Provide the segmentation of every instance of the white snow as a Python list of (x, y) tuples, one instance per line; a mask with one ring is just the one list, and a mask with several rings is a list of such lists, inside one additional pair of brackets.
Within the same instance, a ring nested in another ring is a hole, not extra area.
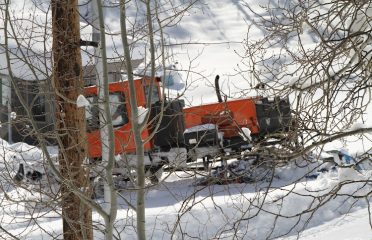
[(76, 102), (78, 108), (84, 107), (88, 107), (90, 104), (88, 100), (86, 99), (84, 95), (80, 94), (77, 99)]
[(141, 124), (143, 123), (147, 114), (148, 110), (148, 109), (141, 106), (139, 106), (138, 109), (138, 123)]
[[(264, 181), (250, 184), (238, 184), (202, 186), (192, 186), (196, 179), (201, 177), (193, 172), (185, 172), (163, 173), (162, 181), (158, 186), (147, 189), (146, 198), (146, 216), (147, 238), (152, 239), (178, 239), (194, 237), (200, 239), (232, 239), (235, 234), (238, 239), (263, 239), (281, 237), (292, 239), (346, 239), (370, 239), (372, 232), (369, 223), (367, 207), (372, 198), (367, 194), (372, 190), (371, 184), (361, 180), (372, 180), (372, 171), (365, 171), (356, 175), (342, 170), (347, 179), (340, 177), (340, 169), (319, 174), (318, 178), (314, 180), (304, 178), (308, 173), (317, 168), (321, 167), (320, 162), (315, 161), (311, 164), (301, 159), (294, 163), (278, 168), (275, 173), (274, 181), (270, 183)], [(30, 191), (36, 187), (25, 184), (26, 188), (17, 188), (10, 186), (6, 192), (12, 199), (29, 199), (24, 204), (19, 205), (4, 198), (4, 193), (0, 193), (2, 204), (0, 215), (3, 227), (21, 239), (37, 239), (48, 238), (46, 231), (53, 234), (60, 234), (62, 230), (61, 220), (59, 216), (60, 209), (52, 202), (43, 204), (47, 196)], [(16, 152), (24, 157), (25, 161), (40, 161), (40, 150), (31, 146), (21, 143), (11, 145), (2, 139), (0, 148), (5, 152), (1, 156), (1, 162), (6, 166), (15, 160), (11, 157)], [(127, 239), (137, 239), (134, 229), (130, 226), (135, 223), (135, 214), (130, 210), (125, 202), (119, 198), (119, 207), (116, 227), (121, 230), (121, 237)], [(120, 194), (133, 203), (137, 202), (135, 192), (130, 190), (122, 190)], [(14, 175), (15, 171), (5, 174), (4, 168), (0, 173), (3, 180), (8, 180)], [(92, 220), (103, 223), (98, 214), (94, 212)], [(95, 231), (95, 239), (102, 239), (101, 233)], [(361, 198), (349, 197), (351, 195)], [(275, 214), (281, 214), (280, 218)], [(38, 221), (29, 220), (33, 218)], [(359, 180), (354, 182), (349, 180)]]
[(370, 123), (368, 124), (366, 123), (357, 122), (355, 123), (350, 127), (349, 131), (354, 131), (360, 129), (368, 128), (372, 127), (372, 124)]
[(298, 235), (289, 237), (281, 238), (288, 240), (300, 239), (307, 240), (326, 240), (339, 239), (356, 240), (371, 239), (371, 226), (367, 223), (369, 222), (368, 211), (365, 207), (360, 209), (354, 212), (343, 215), (326, 222), (324, 224), (308, 229), (307, 229)]
[(249, 141), (247, 140), (251, 141), (252, 140), (251, 133), (250, 129), (245, 127), (241, 128), (241, 129), (243, 133), (239, 133), (239, 134), (243, 139), (245, 141)]
[[(160, 77), (163, 84), (166, 89), (180, 91), (184, 89), (186, 85), (185, 84), (183, 80), (183, 78), (182, 71), (179, 71), (177, 67), (178, 63), (178, 62), (175, 63), (168, 66), (157, 66), (157, 68), (155, 72), (155, 77)], [(148, 65), (145, 65), (149, 63), (142, 62), (134, 71), (135, 76), (136, 75), (146, 75), (150, 76), (151, 74), (151, 69), (149, 69)], [(122, 79), (126, 79), (126, 74), (122, 74)]]
[(184, 133), (198, 132), (201, 131), (212, 130), (217, 129), (217, 128), (215, 124), (202, 124), (200, 125), (199, 125), (189, 128), (186, 129)]
[(13, 120), (15, 120), (17, 117), (17, 113), (15, 112), (11, 112), (10, 114), (10, 118)]

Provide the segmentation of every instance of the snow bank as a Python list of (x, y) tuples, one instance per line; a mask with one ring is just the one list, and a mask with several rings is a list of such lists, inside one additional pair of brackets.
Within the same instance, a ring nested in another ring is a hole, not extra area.
[[(220, 195), (219, 192), (226, 192), (226, 187), (214, 186), (205, 190), (193, 198), (192, 202), (194, 206), (188, 208), (184, 206), (178, 209), (182, 217), (175, 235), (178, 239), (187, 236), (205, 239), (216, 238), (231, 238), (236, 237), (240, 239), (264, 239), (290, 235), (296, 235), (306, 229), (320, 225), (328, 221), (361, 208), (366, 208), (366, 200), (352, 197), (349, 195), (360, 196), (365, 196), (372, 187), (364, 182), (344, 182), (339, 180), (335, 174), (329, 173), (323, 173), (314, 181), (301, 180), (297, 183), (287, 185), (282, 179), (275, 180), (272, 185), (286, 185), (283, 187), (277, 187), (273, 186), (264, 192), (264, 188), (257, 192), (242, 188), (240, 194), (234, 191), (234, 187), (239, 188), (243, 186), (229, 186), (229, 195)], [(292, 172), (298, 176), (303, 173), (296, 173), (296, 169), (292, 168)], [(208, 191), (210, 197), (204, 198)], [(158, 221), (155, 226), (162, 225)], [(370, 236), (366, 232), (364, 237)], [(176, 221), (176, 215), (172, 219)]]
[[(349, 179), (340, 179), (340, 174), (336, 171), (321, 172), (315, 180), (310, 180), (305, 177), (325, 165), (311, 157), (306, 160), (300, 159), (286, 166), (275, 169), (273, 181), (269, 182), (264, 181), (248, 184), (215, 185), (204, 187), (192, 185), (198, 177), (194, 172), (186, 172), (164, 173), (162, 185), (147, 189), (146, 202), (146, 216), (147, 238), (152, 239), (183, 239), (187, 238), (208, 239), (234, 238), (243, 239), (260, 239), (302, 236), (304, 230), (314, 228), (320, 228), (329, 221), (341, 217), (345, 214), (355, 214), (360, 210), (366, 209), (367, 203), (365, 196), (371, 191), (371, 185), (365, 181), (371, 179), (372, 171), (366, 171), (357, 175), (344, 172)], [(13, 207), (11, 211), (5, 211), (0, 215), (5, 219), (13, 218), (13, 223), (2, 225), (14, 233), (26, 234), (28, 239), (41, 239), (47, 233), (41, 233), (40, 226), (36, 232), (34, 222), (28, 226), (23, 225), (21, 219), (28, 218), (31, 214), (24, 209), (21, 216), (14, 219), (14, 215), (17, 211), (14, 204), (3, 202)], [(134, 212), (130, 210), (125, 202), (119, 199), (119, 209), (117, 222), (115, 226), (120, 229), (121, 237), (128, 239), (137, 239), (134, 227), (136, 221)], [(58, 213), (52, 211), (39, 219), (37, 224), (45, 229), (56, 234), (61, 233), (60, 220), (43, 221)], [(127, 190), (121, 193), (132, 203), (136, 203), (136, 192)], [(23, 144), (11, 145), (15, 149), (29, 149), (30, 153), (39, 151)], [(361, 239), (368, 239), (368, 231), (359, 234)], [(93, 216), (94, 221), (103, 222), (95, 212)], [(49, 209), (38, 209), (39, 214), (43, 216)], [(101, 233), (95, 232), (95, 238), (103, 237)], [(30, 156), (39, 157), (38, 153)], [(8, 144), (3, 140), (3, 146)], [(306, 231), (307, 236), (312, 236)], [(364, 215), (364, 220), (368, 221)]]
[[(5, 179), (11, 179), (15, 174), (18, 170), (19, 166), (22, 163), (24, 166), (27, 173), (28, 168), (29, 169), (37, 170), (43, 173), (45, 172), (45, 155), (42, 150), (37, 147), (29, 145), (25, 143), (18, 143), (10, 144), (6, 141), (0, 138), (0, 174), (0, 178)], [(55, 147), (49, 147), (48, 150), (49, 153), (52, 158), (57, 158), (58, 152)]]
[(289, 237), (281, 238), (282, 239), (290, 240), (295, 239), (310, 240), (319, 240), (342, 239), (355, 240), (372, 239), (368, 237), (372, 234), (370, 225), (368, 223), (368, 210), (364, 208), (355, 211), (346, 215), (342, 215), (323, 224), (306, 230), (297, 235)]

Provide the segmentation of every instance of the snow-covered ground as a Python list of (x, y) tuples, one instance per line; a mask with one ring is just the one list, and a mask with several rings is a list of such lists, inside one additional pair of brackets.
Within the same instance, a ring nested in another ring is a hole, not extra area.
[[(280, 237), (284, 239), (371, 239), (372, 233), (368, 208), (371, 201), (372, 171), (368, 162), (364, 165), (365, 171), (360, 172), (350, 169), (338, 169), (320, 173), (316, 179), (305, 177), (319, 169), (319, 161), (310, 163), (300, 159), (295, 163), (275, 169), (272, 181), (261, 181), (254, 183), (246, 183), (223, 185), (195, 186), (196, 181), (202, 176), (191, 172), (164, 173), (160, 184), (147, 190), (146, 199), (146, 224), (148, 239), (234, 239), (268, 239)], [(60, 211), (57, 201), (49, 201), (54, 196), (51, 189), (48, 194), (38, 194), (39, 185), (22, 184), (18, 186), (7, 186), (7, 180), (15, 175), (17, 168), (10, 169), (5, 167), (14, 165), (15, 159), (26, 159), (25, 164), (38, 162), (41, 156), (41, 150), (25, 144), (12, 144), (2, 141), (1, 148), (4, 154), (1, 154), (2, 169), (1, 174), (3, 192), (0, 192), (2, 228), (21, 239), (49, 239), (62, 233)], [(128, 207), (122, 197), (135, 204), (136, 196), (135, 191), (123, 190), (119, 199), (118, 221), (115, 225), (121, 236), (126, 239), (136, 239), (134, 227), (135, 215)], [(93, 219), (98, 228), (103, 220), (94, 212)], [(96, 230), (94, 239), (102, 239), (102, 235)], [(50, 149), (52, 156), (56, 153), (54, 148)], [(54, 193), (58, 187), (54, 182)]]
[(369, 224), (369, 217), (370, 213), (368, 212), (367, 208), (362, 208), (354, 212), (342, 215), (331, 220), (327, 221), (322, 224), (312, 228), (307, 229), (297, 236), (292, 236), (284, 239), (295, 239), (320, 240), (339, 239), (358, 240), (367, 239), (371, 239), (371, 227)]

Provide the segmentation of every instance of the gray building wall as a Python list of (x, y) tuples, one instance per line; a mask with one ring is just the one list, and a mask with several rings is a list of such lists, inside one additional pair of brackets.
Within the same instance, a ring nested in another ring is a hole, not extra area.
[[(37, 144), (36, 134), (42, 134), (47, 144), (55, 144), (56, 140), (54, 131), (55, 127), (55, 97), (54, 89), (52, 88), (51, 79), (43, 80), (26, 80), (17, 78), (13, 80), (19, 89), (26, 104), (26, 108), (31, 112), (32, 117), (37, 125), (40, 132), (36, 132), (31, 125), (30, 117), (27, 113), (26, 109), (22, 106), (20, 99), (16, 95), (14, 87), (11, 87), (11, 112), (15, 112), (17, 116), (15, 119), (11, 119), (12, 133), (12, 142), (25, 142), (32, 145)], [(0, 132), (0, 137), (8, 141), (10, 136), (8, 135), (9, 129), (8, 124), (9, 114), (9, 110), (3, 97), (3, 104), (0, 104), (0, 119), (1, 123)], [(126, 73), (125, 65), (121, 62), (117, 62), (113, 63), (108, 63), (109, 79), (113, 82), (121, 80), (121, 74)], [(89, 65), (84, 68), (84, 78), (86, 86), (95, 85), (96, 83), (96, 78), (94, 66)], [(134, 60), (133, 64), (136, 68), (143, 60)], [(7, 78), (6, 74), (1, 74), (2, 78)], [(6, 88), (4, 84), (1, 87)]]

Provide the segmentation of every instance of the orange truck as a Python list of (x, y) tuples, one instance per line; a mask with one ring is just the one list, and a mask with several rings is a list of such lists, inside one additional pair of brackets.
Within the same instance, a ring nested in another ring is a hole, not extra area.
[[(235, 100), (222, 101), (217, 83), (216, 90), (218, 102), (185, 108), (183, 100), (179, 99), (174, 100), (168, 99), (162, 104), (161, 79), (156, 77), (152, 90), (151, 106), (146, 106), (151, 80), (147, 77), (140, 77), (134, 81), (138, 106), (150, 109), (149, 120), (142, 133), (142, 139), (146, 140), (145, 145), (145, 170), (151, 181), (157, 182), (163, 166), (167, 165), (171, 167), (182, 168), (187, 167), (186, 162), (195, 161), (200, 158), (208, 164), (208, 159), (230, 153), (240, 153), (259, 143), (269, 135), (289, 132), (292, 121), (289, 100), (276, 98), (272, 100), (261, 97), (252, 97)], [(133, 172), (131, 168), (137, 166), (137, 160), (132, 130), (131, 115), (132, 111), (129, 102), (129, 85), (127, 81), (109, 83), (109, 104), (114, 128), (116, 161), (114, 173), (118, 182), (130, 180)], [(88, 152), (93, 164), (102, 157), (99, 116), (98, 95), (98, 86), (90, 86), (85, 88), (85, 96), (90, 103), (86, 108)], [(23, 181), (26, 172), (27, 180), (41, 181), (43, 174), (35, 170), (25, 172), (23, 164), (20, 164), (18, 172), (14, 179), (16, 181)], [(99, 173), (101, 167), (97, 164), (97, 170), (91, 172), (95, 190), (101, 189)]]
[[(288, 100), (276, 98), (272, 100), (261, 97), (250, 97), (242, 99), (225, 101), (185, 108), (183, 100), (179, 99), (173, 100), (166, 100), (162, 119), (154, 137), (145, 143), (146, 159), (145, 165), (149, 168), (160, 167), (166, 164), (182, 166), (188, 161), (194, 161), (199, 158), (213, 157), (224, 152), (238, 152), (248, 149), (263, 139), (269, 134), (284, 131), (288, 131), (291, 121), (290, 109)], [(110, 100), (110, 108), (113, 120), (115, 139), (115, 154), (119, 155), (135, 166), (135, 147), (133, 137), (131, 133), (131, 111), (129, 101), (129, 89), (127, 80), (109, 84)], [(150, 86), (150, 80), (147, 76), (134, 80), (138, 105), (147, 108), (151, 108), (149, 123), (142, 133), (143, 140), (147, 138), (153, 131), (155, 125), (159, 120), (161, 94), (161, 79), (156, 77), (150, 106), (146, 106), (146, 100)], [(94, 158), (101, 158), (101, 148), (97, 100), (98, 89), (95, 85), (85, 88), (85, 94), (91, 105), (86, 110), (89, 157)]]

